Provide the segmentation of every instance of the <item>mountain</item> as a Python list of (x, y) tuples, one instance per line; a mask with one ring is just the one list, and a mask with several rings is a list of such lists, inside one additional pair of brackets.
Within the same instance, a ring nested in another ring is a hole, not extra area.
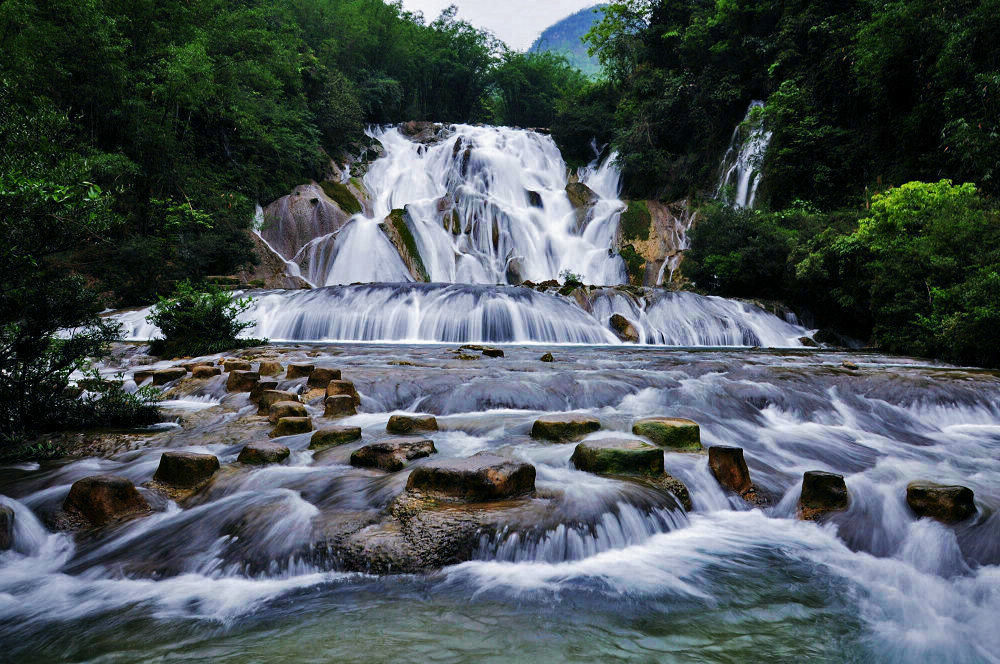
[(595, 76), (601, 71), (596, 57), (588, 56), (587, 49), (581, 38), (589, 31), (593, 24), (601, 20), (605, 5), (601, 4), (584, 9), (565, 18), (546, 29), (532, 45), (528, 51), (533, 52), (549, 51), (565, 55), (572, 64), (588, 75)]

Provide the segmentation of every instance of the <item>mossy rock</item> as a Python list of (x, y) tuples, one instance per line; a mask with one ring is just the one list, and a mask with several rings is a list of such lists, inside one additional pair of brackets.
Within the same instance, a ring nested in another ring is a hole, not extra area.
[(664, 417), (653, 417), (637, 420), (633, 425), (632, 430), (633, 434), (648, 438), (659, 446), (681, 451), (700, 451), (702, 447), (700, 440), (700, 427), (696, 422), (687, 419)]
[(643, 241), (649, 239), (652, 222), (652, 216), (645, 201), (629, 201), (627, 209), (621, 213), (619, 222), (623, 240), (626, 242)]
[(278, 420), (274, 430), (270, 433), (270, 437), (275, 438), (292, 435), (307, 433), (313, 430), (312, 421), (310, 417), (283, 417)]
[(326, 195), (332, 200), (345, 212), (352, 215), (362, 212), (363, 208), (361, 204), (347, 186), (338, 182), (328, 181), (324, 181), (319, 184)]
[(637, 286), (641, 286), (644, 278), (646, 265), (646, 259), (636, 251), (635, 247), (630, 243), (621, 248), (619, 254), (625, 264), (626, 270), (630, 284)]
[(408, 213), (403, 209), (393, 209), (381, 225), (383, 230), (400, 253), (401, 257), (415, 279), (424, 282), (430, 282), (429, 275), (421, 257), (416, 240), (406, 220)]
[(360, 439), (362, 436), (361, 428), (354, 426), (332, 426), (316, 431), (311, 438), (310, 442), (309, 449), (314, 450), (324, 450), (333, 447), (342, 445)]
[(559, 414), (555, 415), (548, 415), (538, 418), (533, 424), (530, 436), (557, 442), (568, 442), (578, 440), (588, 434), (601, 429), (600, 421), (596, 418), (589, 416), (577, 414)]
[(664, 460), (662, 448), (639, 440), (617, 439), (606, 439), (604, 440), (589, 440), (578, 444), (572, 456), (571, 460), (577, 469), (598, 474), (658, 476), (664, 474)]

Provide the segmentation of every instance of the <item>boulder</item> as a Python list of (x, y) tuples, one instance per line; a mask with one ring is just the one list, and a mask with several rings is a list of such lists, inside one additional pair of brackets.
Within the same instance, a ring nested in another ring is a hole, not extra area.
[(216, 366), (200, 365), (192, 368), (192, 377), (198, 379), (205, 379), (220, 375), (221, 375), (222, 371), (220, 367)]
[(576, 220), (576, 229), (582, 229), (592, 208), (599, 199), (599, 196), (592, 190), (584, 184), (579, 182), (571, 182), (566, 187), (566, 192), (571, 204), (575, 210)]
[(245, 370), (233, 370), (229, 375), (226, 385), (227, 391), (234, 392), (251, 392), (260, 378), (259, 373)]
[(536, 191), (530, 190), (526, 190), (529, 205), (536, 208), (543, 208), (543, 201), (540, 193)]
[(640, 440), (618, 439), (604, 439), (602, 440), (588, 440), (577, 445), (571, 459), (576, 468), (580, 470), (600, 474), (625, 475), (646, 475), (655, 476), (664, 474), (664, 457), (662, 448)]
[(339, 379), (335, 379), (328, 382), (326, 389), (326, 397), (344, 395), (349, 396), (353, 399), (355, 406), (360, 405), (360, 397), (353, 383), (350, 381)]
[(111, 521), (138, 514), (148, 512), (150, 508), (147, 502), (130, 480), (124, 477), (112, 475), (99, 475), (80, 479), (73, 484), (63, 504), (64, 511), (95, 526), (103, 525)]
[(742, 448), (725, 446), (714, 446), (709, 448), (709, 467), (719, 484), (741, 495), (752, 488), (752, 484)]
[(284, 402), (289, 402), (298, 403), (298, 395), (290, 391), (270, 390), (265, 390), (260, 396), (258, 400), (258, 415), (270, 415), (270, 410), (273, 405)]
[(464, 459), (448, 459), (436, 460), (415, 468), (408, 477), (407, 490), (416, 491), (473, 501), (483, 501), (498, 500), (532, 493), (535, 488), (535, 468), (530, 464), (483, 452)]
[(155, 371), (151, 370), (139, 370), (134, 372), (133, 373), (133, 379), (136, 384), (140, 385), (144, 382), (152, 377)]
[(264, 465), (282, 462), (290, 456), (290, 452), (289, 448), (281, 444), (270, 441), (250, 443), (242, 449), (237, 460), (238, 462), (250, 465)]
[(262, 376), (276, 376), (281, 374), (284, 369), (283, 365), (277, 361), (270, 361), (262, 360), (259, 364), (258, 373)]
[(0, 551), (10, 550), (13, 547), (15, 514), (12, 508), (6, 505), (0, 505)]
[(362, 436), (361, 428), (354, 426), (330, 426), (316, 431), (311, 438), (309, 448), (313, 450), (323, 450), (357, 440), (359, 440)]
[(702, 449), (700, 441), (700, 428), (698, 424), (691, 420), (679, 418), (661, 417), (651, 417), (637, 420), (633, 425), (632, 430), (633, 434), (645, 437), (660, 446), (682, 451), (697, 451)]
[(358, 467), (374, 467), (390, 472), (394, 472), (402, 469), (408, 461), (429, 456), (437, 451), (432, 441), (428, 439), (392, 438), (365, 446), (353, 452), (350, 458), (351, 465)]
[(974, 492), (967, 487), (956, 485), (942, 485), (930, 482), (912, 482), (907, 486), (906, 499), (908, 505), (918, 517), (929, 517), (945, 523), (956, 523), (964, 520), (976, 513), (976, 507), (974, 501)]
[(540, 361), (543, 362), (554, 362), (554, 358), (552, 354), (549, 352), (547, 352), (541, 356)]
[(331, 418), (347, 417), (356, 414), (357, 412), (354, 398), (348, 395), (327, 396), (324, 401), (324, 417)]
[(494, 348), (484, 348), (482, 352), (483, 356), (496, 358), (499, 357), (504, 357), (504, 351), (500, 349)]
[(326, 388), (331, 381), (341, 379), (341, 370), (337, 369), (323, 368), (315, 368), (309, 375), (307, 386), (314, 388)]
[(802, 346), (809, 347), (818, 347), (819, 345), (813, 338), (805, 336), (797, 338), (799, 342)]
[(623, 341), (630, 343), (638, 343), (640, 340), (640, 336), (634, 325), (626, 318), (620, 314), (616, 313), (609, 318), (609, 326), (616, 336)]
[(169, 451), (163, 453), (153, 479), (158, 482), (169, 485), (184, 487), (192, 487), (197, 486), (209, 480), (220, 467), (219, 459), (215, 455), (178, 451)]
[(295, 379), (309, 376), (315, 368), (315, 366), (311, 364), (289, 364), (286, 373), (286, 379)]
[(844, 360), (841, 364), (842, 367), (851, 371), (855, 371), (859, 370), (859, 366), (855, 363), (848, 360)]
[(313, 430), (312, 422), (310, 417), (282, 417), (277, 422), (275, 427), (269, 435), (272, 438), (307, 433)]
[(308, 412), (305, 406), (296, 400), (286, 400), (284, 401), (276, 401), (271, 404), (268, 409), (268, 418), (271, 423), (277, 423), (279, 419), (289, 417), (308, 417)]
[(564, 442), (575, 441), (601, 428), (600, 421), (595, 417), (579, 414), (556, 414), (539, 417), (533, 424), (530, 436), (557, 442)]
[(409, 434), (424, 431), (438, 431), (438, 425), (436, 419), (433, 415), (392, 415), (389, 419), (385, 430), (390, 433), (401, 434)]
[(830, 512), (847, 510), (849, 499), (846, 484), (842, 475), (821, 471), (808, 471), (803, 475), (802, 488), (799, 503), (799, 514), (801, 518), (808, 520), (814, 520)]
[(258, 404), (264, 392), (270, 390), (277, 390), (278, 381), (272, 380), (259, 380), (250, 391), (249, 398), (250, 402)]
[(152, 385), (157, 386), (162, 385), (182, 378), (186, 376), (187, 372), (183, 367), (173, 367), (164, 369), (157, 370), (152, 373)]
[(224, 359), (223, 365), (225, 372), (242, 371), (252, 371), (252, 366), (249, 361), (236, 359)]

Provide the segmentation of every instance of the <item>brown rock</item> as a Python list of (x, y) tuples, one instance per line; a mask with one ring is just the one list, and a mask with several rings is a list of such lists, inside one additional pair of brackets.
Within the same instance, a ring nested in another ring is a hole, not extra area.
[(186, 376), (187, 372), (183, 367), (174, 367), (154, 371), (152, 375), (153, 380), (152, 385), (157, 386), (162, 385), (182, 378)]
[(147, 380), (151, 379), (155, 372), (152, 370), (139, 370), (134, 372), (133, 373), (133, 379), (137, 385), (140, 385)]
[(531, 432), (531, 436), (556, 442), (564, 442), (575, 441), (601, 428), (600, 422), (596, 417), (578, 414), (554, 414), (540, 417), (534, 422)]
[(251, 371), (241, 370), (233, 370), (229, 375), (226, 386), (227, 391), (234, 392), (251, 392), (260, 378), (259, 373)]
[(541, 362), (554, 362), (554, 358), (552, 354), (550, 352), (546, 352), (540, 359)]
[(709, 467), (718, 482), (723, 486), (741, 495), (752, 488), (752, 484), (742, 448), (723, 446), (714, 446), (709, 448)]
[(10, 550), (13, 547), (15, 514), (12, 508), (6, 505), (0, 504), (0, 551)]
[(278, 401), (274, 402), (269, 406), (268, 413), (268, 418), (270, 422), (277, 423), (279, 419), (287, 417), (308, 417), (308, 412), (305, 406), (296, 400), (289, 400), (285, 401)]
[(289, 364), (286, 373), (286, 379), (293, 379), (307, 377), (312, 373), (315, 368), (315, 366), (311, 364)]
[(220, 375), (221, 375), (222, 371), (220, 367), (216, 366), (199, 365), (194, 367), (191, 372), (193, 378), (200, 379), (205, 379)]
[(359, 440), (362, 436), (361, 428), (354, 426), (330, 426), (316, 431), (311, 438), (309, 449), (318, 450), (323, 450), (357, 440)]
[(357, 413), (354, 398), (348, 395), (327, 396), (324, 401), (324, 416), (328, 418), (336, 418), (354, 415)]
[(843, 476), (832, 473), (820, 471), (807, 471), (803, 476), (802, 489), (799, 502), (799, 514), (801, 518), (808, 520), (815, 520), (830, 512), (847, 510), (849, 503), (849, 496)]
[(219, 459), (215, 455), (178, 451), (169, 451), (162, 454), (158, 468), (154, 476), (155, 481), (175, 486), (186, 487), (192, 487), (197, 486), (209, 480), (220, 467)]
[(149, 505), (130, 480), (124, 477), (112, 475), (100, 475), (83, 478), (75, 482), (63, 504), (63, 509), (68, 513), (82, 518), (92, 525), (99, 526), (121, 518), (150, 511)]
[(429, 456), (437, 451), (430, 439), (392, 438), (365, 446), (353, 452), (350, 459), (351, 464), (358, 467), (376, 467), (389, 472), (395, 472), (402, 469), (408, 461)]
[(315, 368), (309, 375), (307, 383), (309, 387), (318, 388), (326, 388), (331, 381), (341, 379), (341, 370), (328, 368)]
[(307, 417), (283, 417), (278, 420), (274, 429), (269, 435), (272, 438), (307, 433), (313, 430), (311, 418)]
[(392, 415), (389, 420), (386, 427), (386, 431), (390, 433), (401, 434), (409, 434), (424, 431), (438, 431), (438, 425), (436, 419), (433, 415)]
[(240, 371), (251, 371), (252, 367), (249, 361), (234, 359), (226, 359), (223, 364), (225, 372)]
[(259, 380), (250, 391), (249, 399), (252, 403), (256, 403), (259, 405), (263, 393), (270, 390), (277, 390), (278, 381), (272, 380)]
[(276, 376), (281, 374), (284, 369), (283, 365), (279, 362), (275, 361), (260, 361), (258, 372), (261, 376)]
[(290, 453), (289, 448), (276, 442), (265, 441), (248, 444), (242, 449), (236, 461), (250, 465), (263, 465), (276, 463), (280, 463), (289, 457)]
[(352, 397), (356, 406), (360, 405), (360, 397), (353, 383), (346, 380), (336, 379), (328, 382), (326, 389), (326, 397), (345, 395)]
[(298, 395), (289, 391), (269, 390), (265, 390), (258, 399), (258, 415), (269, 415), (271, 406), (281, 402), (298, 402)]
[(947, 486), (929, 482), (912, 482), (907, 486), (906, 499), (909, 506), (918, 517), (929, 517), (948, 524), (959, 522), (969, 518), (976, 513), (973, 491), (967, 487), (956, 485)]
[(443, 459), (430, 462), (414, 469), (408, 478), (407, 489), (473, 501), (486, 501), (503, 499), (532, 493), (535, 488), (535, 467), (529, 464), (508, 459), (484, 452), (464, 459)]
[(612, 331), (623, 341), (631, 343), (639, 343), (640, 336), (634, 325), (626, 318), (620, 314), (616, 313), (609, 318), (609, 325)]

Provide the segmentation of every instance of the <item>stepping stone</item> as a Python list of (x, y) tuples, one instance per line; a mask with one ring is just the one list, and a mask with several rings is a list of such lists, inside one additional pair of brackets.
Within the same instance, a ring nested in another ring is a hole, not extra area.
[(433, 442), (427, 439), (392, 438), (362, 447), (352, 453), (350, 460), (351, 465), (359, 467), (375, 467), (390, 472), (394, 472), (402, 469), (408, 461), (426, 457), (436, 452)]
[(433, 415), (392, 415), (389, 419), (385, 430), (390, 433), (403, 434), (407, 434), (424, 431), (438, 431), (438, 425), (436, 419)]
[(324, 399), (324, 416), (328, 418), (337, 418), (355, 415), (357, 412), (354, 398), (348, 395), (340, 395), (336, 396), (329, 396)]
[(112, 475), (99, 475), (80, 479), (73, 484), (63, 504), (63, 509), (69, 513), (82, 518), (92, 525), (99, 526), (126, 516), (147, 512), (151, 509), (146, 500), (138, 491), (130, 480), (124, 477)]
[(249, 395), (249, 400), (253, 403), (259, 404), (259, 401), (263, 393), (268, 390), (277, 390), (277, 380), (259, 380), (254, 386)]
[(600, 421), (596, 418), (591, 416), (578, 414), (554, 414), (540, 417), (534, 422), (531, 432), (531, 436), (556, 442), (568, 442), (577, 440), (601, 428)]
[(215, 455), (180, 451), (168, 451), (161, 455), (159, 465), (153, 479), (161, 483), (181, 487), (195, 487), (207, 481), (221, 467), (218, 459)]
[(162, 385), (182, 378), (186, 376), (187, 372), (183, 367), (174, 367), (173, 368), (169, 368), (157, 370), (152, 373), (152, 385), (157, 386)]
[(312, 388), (325, 388), (332, 380), (341, 380), (341, 370), (337, 369), (323, 368), (315, 368), (309, 375), (307, 385)]
[(641, 475), (658, 476), (664, 473), (664, 457), (662, 448), (640, 440), (618, 439), (605, 439), (601, 440), (588, 440), (577, 445), (571, 459), (577, 469), (598, 474), (627, 475)]
[(272, 438), (307, 433), (313, 430), (312, 422), (310, 417), (304, 417), (298, 416), (296, 417), (283, 417), (278, 420), (275, 427), (269, 435)]
[(307, 377), (311, 374), (315, 367), (315, 365), (309, 364), (291, 364), (287, 366), (286, 379), (293, 379)]
[(259, 373), (246, 370), (234, 370), (229, 373), (226, 385), (227, 391), (234, 392), (251, 392), (260, 378)]
[(249, 361), (233, 359), (226, 359), (223, 363), (224, 370), (228, 373), (235, 371), (252, 371), (252, 366)]
[(640, 419), (634, 422), (632, 429), (633, 434), (648, 438), (659, 446), (681, 451), (698, 451), (702, 449), (700, 438), (700, 426), (695, 422), (688, 419), (665, 417), (652, 417)]
[(748, 503), (761, 506), (769, 504), (769, 499), (751, 480), (749, 470), (745, 461), (742, 447), (714, 446), (709, 448), (709, 468), (721, 486), (736, 493)]
[(326, 387), (326, 396), (340, 396), (344, 395), (352, 397), (356, 406), (360, 405), (360, 397), (353, 382), (340, 379), (330, 380)]
[(494, 348), (484, 348), (482, 351), (482, 355), (488, 357), (497, 358), (504, 357), (504, 351), (500, 349)]
[(922, 517), (929, 517), (947, 524), (956, 523), (967, 519), (976, 513), (976, 507), (974, 501), (974, 492), (967, 487), (956, 485), (947, 486), (929, 482), (912, 482), (907, 486), (906, 499), (907, 503), (916, 515)]
[(265, 390), (260, 396), (258, 400), (258, 415), (269, 415), (271, 406), (283, 402), (289, 402), (298, 403), (298, 396), (295, 392), (275, 390)]
[(445, 459), (435, 460), (415, 468), (408, 478), (407, 489), (472, 501), (483, 501), (500, 500), (532, 493), (535, 488), (536, 469), (530, 464), (505, 458), (485, 452), (461, 459)]
[(308, 412), (305, 406), (296, 400), (275, 401), (270, 405), (268, 411), (268, 418), (271, 423), (277, 423), (279, 419), (287, 417), (308, 417)]
[(279, 375), (284, 371), (284, 367), (280, 362), (274, 361), (261, 361), (259, 364), (258, 373), (262, 376), (275, 376)]
[(310, 442), (309, 449), (316, 450), (323, 450), (357, 440), (361, 439), (362, 435), (361, 428), (354, 426), (331, 426), (316, 431), (313, 435)]
[(250, 443), (242, 449), (237, 460), (238, 462), (250, 465), (262, 465), (278, 463), (282, 462), (290, 456), (290, 452), (289, 448), (279, 443), (268, 441)]
[(220, 367), (216, 366), (200, 365), (192, 368), (192, 377), (198, 379), (205, 379), (221, 375), (222, 371)]
[(806, 520), (814, 520), (831, 512), (847, 510), (849, 503), (849, 497), (845, 481), (842, 475), (821, 471), (808, 471), (803, 474), (802, 489), (799, 502), (799, 517)]

